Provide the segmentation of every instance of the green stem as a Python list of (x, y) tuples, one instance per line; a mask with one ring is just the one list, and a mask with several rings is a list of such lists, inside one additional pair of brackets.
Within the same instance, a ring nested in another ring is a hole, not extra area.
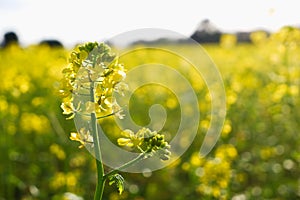
[(146, 152), (144, 152), (139, 155), (139, 156), (132, 160), (113, 170), (107, 173), (104, 177), (105, 180), (110, 176), (118, 172), (119, 171), (120, 171), (127, 168), (128, 167), (135, 164), (136, 163), (144, 159), (146, 154), (148, 153)]
[[(97, 118), (95, 112), (92, 112), (91, 115), (91, 122), (92, 132), (94, 144), (94, 150), (96, 159), (97, 173), (97, 180), (96, 189), (94, 197), (94, 200), (101, 200), (102, 198), (103, 193), (105, 184), (104, 172), (104, 168), (102, 162), (101, 152), (100, 143), (100, 139), (98, 134), (97, 123)], [(94, 93), (94, 84), (92, 81), (90, 88), (90, 94), (91, 102), (95, 102)]]
[(103, 193), (105, 184), (105, 180), (106, 180), (104, 177), (104, 173), (103, 166), (102, 162), (97, 159), (96, 158), (97, 172), (97, 177), (98, 181), (96, 185), (96, 189), (94, 197), (94, 200), (102, 200)]

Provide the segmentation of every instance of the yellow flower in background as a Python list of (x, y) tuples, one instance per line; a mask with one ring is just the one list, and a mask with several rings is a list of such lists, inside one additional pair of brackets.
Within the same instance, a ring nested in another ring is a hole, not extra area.
[(221, 133), (222, 137), (226, 138), (232, 130), (231, 122), (229, 120), (225, 120), (225, 122), (223, 126), (222, 132)]
[(237, 156), (238, 154), (236, 149), (233, 145), (229, 144), (224, 144), (226, 145), (220, 145), (222, 146), (218, 147), (215, 153), (215, 157), (219, 158), (223, 160), (230, 160), (228, 161), (234, 160)]
[[(186, 153), (191, 157), (182, 157), (178, 174), (174, 167), (164, 172), (166, 176), (152, 176), (161, 183), (175, 181), (170, 190), (173, 196), (180, 196), (183, 186), (187, 186), (184, 190), (197, 199), (252, 199), (296, 199), (298, 192), (298, 181), (294, 176), (300, 171), (297, 167), (300, 157), (297, 151), (299, 123), (299, 82), (300, 72), (299, 63), (300, 57), (299, 30), (287, 26), (269, 37), (262, 33), (252, 33), (251, 38), (254, 44), (242, 44), (225, 41), (222, 45), (203, 45), (220, 70), (225, 85), (227, 102), (227, 117), (218, 143), (208, 156), (200, 159), (196, 150), (192, 148)], [(61, 75), (61, 69), (67, 58), (67, 50), (57, 51), (52, 49), (33, 46), (21, 48), (0, 49), (0, 83), (0, 119), (1, 132), (0, 141), (3, 148), (1, 159), (3, 179), (0, 189), (1, 194), (11, 191), (14, 196), (14, 188), (19, 186), (24, 198), (40, 198), (26, 196), (32, 194), (29, 183), (35, 183), (42, 197), (65, 191), (73, 192), (87, 199), (90, 184), (82, 184), (96, 169), (96, 164), (91, 162), (85, 151), (74, 152), (61, 143), (65, 137), (64, 130), (75, 129), (67, 122), (56, 123), (62, 112), (72, 118), (76, 113), (86, 120), (90, 117), (84, 115), (96, 111), (98, 116), (105, 116), (113, 113), (117, 117), (122, 118), (122, 106), (112, 100), (110, 96), (114, 91), (124, 96), (129, 86), (123, 81), (115, 83), (124, 78), (123, 68), (111, 62), (112, 69), (107, 69), (108, 63), (99, 63), (99, 67), (92, 69), (90, 63), (84, 63), (88, 55), (85, 51), (70, 54), (70, 63)], [(210, 100), (205, 83), (194, 71), (188, 71), (189, 66), (177, 60), (161, 57), (157, 53), (156, 58), (168, 60), (168, 63), (176, 69), (185, 66), (192, 85), (200, 99), (199, 106), (201, 111), (200, 134), (210, 127), (209, 109)], [(86, 71), (81, 71), (81, 82), (88, 86), (88, 71), (91, 75), (91, 80), (95, 82), (95, 94), (96, 102), (86, 101), (78, 105), (73, 102), (71, 95), (82, 94), (77, 83), (79, 70), (84, 65), (88, 66)], [(176, 123), (167, 123), (174, 120), (176, 115), (168, 110), (180, 108), (176, 98), (165, 95), (163, 99), (167, 108), (168, 118), (165, 129), (177, 128)], [(79, 142), (78, 146), (93, 145), (89, 131), (71, 132), (70, 139)], [(139, 186), (140, 190), (136, 193), (127, 192), (127, 197), (151, 199), (153, 195), (161, 195), (161, 191), (149, 186), (145, 190), (145, 197), (139, 197), (144, 188)], [(130, 66), (154, 59), (144, 53), (138, 56), (122, 61)], [(123, 134), (118, 142), (120, 145), (127, 146), (127, 150), (134, 147), (133, 138), (130, 134)], [(112, 134), (111, 139), (117, 140), (119, 132), (109, 118), (102, 121), (108, 122), (107, 128), (117, 134)], [(6, 176), (11, 169), (5, 163), (25, 163), (23, 167)], [(143, 103), (150, 102), (149, 97), (145, 97), (137, 107), (137, 112), (145, 108)], [(63, 99), (62, 110), (56, 108), (58, 92)], [(151, 96), (146, 89), (140, 87), (139, 96)], [(50, 181), (40, 177), (40, 172), (47, 173), (47, 177), (52, 177)], [(181, 178), (182, 173), (188, 174), (193, 180)], [(78, 176), (72, 173), (75, 168), (81, 171)], [(193, 51), (193, 47), (187, 45), (185, 51)], [(156, 74), (142, 74), (140, 79)], [(180, 88), (180, 84), (175, 81), (170, 83)], [(73, 170), (69, 174), (60, 170)], [(170, 134), (165, 137), (170, 139), (174, 136)], [(139, 116), (135, 119), (147, 121)], [(136, 137), (136, 144), (142, 142)], [(138, 102), (132, 99), (133, 105)], [(26, 162), (27, 158), (34, 162)], [(239, 190), (243, 194), (235, 194)], [(155, 89), (155, 94), (161, 91)], [(198, 194), (194, 192), (196, 186)], [(103, 84), (109, 87), (104, 89)]]
[(66, 155), (63, 149), (57, 144), (52, 144), (49, 149), (50, 149), (50, 152), (56, 156), (59, 160), (64, 160), (66, 157)]
[(48, 119), (48, 118), (43, 115), (38, 115), (34, 113), (22, 113), (20, 121), (20, 126), (21, 124), (22, 129), (25, 133), (29, 133), (34, 132), (38, 134), (41, 134), (45, 133), (45, 130), (50, 129), (50, 123)]
[(266, 32), (264, 31), (255, 31), (257, 32), (252, 32), (250, 36), (251, 41), (255, 44), (258, 45), (262, 45), (266, 43), (268, 39), (268, 36)]
[(191, 165), (198, 167), (199, 166), (203, 165), (203, 164), (205, 161), (205, 159), (201, 157), (200, 157), (198, 152), (196, 152), (192, 154), (190, 161)]
[(215, 156), (206, 158), (200, 158), (198, 153), (194, 153), (189, 160), (191, 165), (183, 164), (182, 167), (185, 170), (195, 169), (195, 173), (199, 178), (199, 184), (196, 190), (202, 195), (219, 199), (228, 199), (228, 194), (229, 196), (228, 189), (229, 185), (232, 180), (233, 168), (232, 170), (231, 165), (232, 161), (236, 159), (237, 155), (237, 150), (233, 145), (229, 144), (225, 144), (218, 147), (215, 152)]
[(57, 190), (65, 187), (72, 190), (76, 187), (78, 178), (78, 173), (73, 173), (69, 172), (67, 173), (59, 172), (58, 172), (50, 179), (49, 184), (50, 188)]
[(237, 37), (235, 35), (231, 34), (224, 34), (221, 36), (220, 43), (221, 47), (226, 48), (231, 48), (235, 46), (237, 42)]
[(203, 194), (208, 196), (212, 196), (215, 198), (226, 198), (228, 194), (227, 193), (226, 191), (230, 181), (231, 176), (231, 172), (230, 163), (226, 161), (224, 161), (218, 158), (217, 158), (210, 160), (206, 161), (204, 165), (203, 166), (203, 174), (199, 177), (200, 183), (198, 187), (198, 191)]
[(264, 160), (270, 159), (272, 157), (276, 155), (276, 151), (274, 147), (262, 147), (260, 150), (260, 157)]

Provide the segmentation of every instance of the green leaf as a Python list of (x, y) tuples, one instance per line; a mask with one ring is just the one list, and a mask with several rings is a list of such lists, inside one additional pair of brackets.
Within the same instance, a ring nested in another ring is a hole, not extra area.
[(124, 190), (124, 178), (119, 174), (114, 174), (108, 177), (109, 179), (109, 185), (111, 185), (115, 184), (118, 190), (120, 195), (121, 195)]

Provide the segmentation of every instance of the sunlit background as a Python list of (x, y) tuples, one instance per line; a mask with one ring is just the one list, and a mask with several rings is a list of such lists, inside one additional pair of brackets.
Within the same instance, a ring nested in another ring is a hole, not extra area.
[(105, 1), (89, 0), (84, 1), (58, 0), (0, 0), (0, 34), (9, 31), (15, 31), (19, 36), (21, 42), (25, 45), (32, 43), (36, 43), (43, 39), (58, 39), (68, 46), (85, 41), (96, 41), (108, 39), (123, 32), (141, 28), (160, 28), (172, 30), (187, 36), (191, 35), (195, 30), (200, 22), (205, 19), (209, 19), (213, 24), (223, 32), (246, 31), (250, 31), (258, 29), (262, 29), (273, 31), (277, 30), (284, 25), (299, 25), (300, 14), (297, 1), (289, 0), (285, 1), (281, 0), (258, 0), (246, 1), (230, 0), (226, 1), (210, 0), (205, 1), (201, 0), (185, 1), (159, 0), (145, 1), (134, 0), (126, 1), (109, 0)]

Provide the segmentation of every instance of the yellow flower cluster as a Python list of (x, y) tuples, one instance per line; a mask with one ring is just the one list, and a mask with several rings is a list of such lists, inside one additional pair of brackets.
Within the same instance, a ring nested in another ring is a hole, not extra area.
[(220, 199), (228, 199), (228, 193), (227, 189), (231, 179), (232, 174), (231, 163), (237, 156), (237, 151), (232, 145), (226, 144), (228, 145), (222, 145), (218, 147), (215, 153), (215, 158), (206, 160), (197, 170), (199, 178), (200, 184), (198, 190), (201, 194), (214, 197)]
[(235, 147), (229, 144), (225, 144), (218, 147), (215, 152), (215, 156), (212, 158), (204, 158), (200, 157), (198, 153), (195, 152), (191, 157), (189, 162), (182, 163), (182, 169), (186, 171), (193, 171), (198, 178), (198, 182), (199, 184), (196, 189), (198, 193), (202, 196), (212, 197), (218, 199), (228, 199), (228, 187), (232, 178), (232, 171), (231, 164), (233, 160), (237, 157), (237, 151)]
[[(103, 43), (100, 44), (96, 43), (88, 43), (82, 46), (80, 46), (72, 52), (69, 60), (69, 64), (63, 71), (64, 76), (61, 82), (61, 86), (60, 93), (63, 98), (63, 102), (61, 106), (64, 115), (69, 115), (68, 119), (72, 119), (77, 114), (85, 115), (84, 114), (96, 113), (97, 118), (101, 118), (110, 115), (114, 114), (120, 118), (124, 117), (121, 112), (122, 110), (113, 96), (113, 92), (117, 92), (122, 95), (127, 88), (127, 85), (123, 81), (126, 76), (125, 70), (123, 65), (119, 64), (115, 56), (111, 51), (110, 47)], [(84, 102), (80, 101), (75, 103), (73, 98), (86, 99), (86, 97), (90, 97)]]
[[(69, 65), (63, 69), (63, 78), (61, 82), (61, 88), (59, 91), (63, 99), (61, 106), (64, 115), (68, 115), (68, 119), (74, 118), (77, 114), (81, 116), (87, 117), (91, 116), (91, 113), (95, 113), (97, 119), (99, 119), (114, 115), (121, 119), (124, 117), (122, 110), (113, 94), (115, 92), (123, 96), (128, 87), (123, 81), (126, 76), (125, 70), (123, 65), (118, 63), (118, 61), (115, 56), (111, 51), (110, 47), (103, 43), (93, 42), (95, 43), (88, 43), (80, 46), (71, 53), (69, 60)], [(80, 142), (81, 146), (87, 143), (93, 143), (90, 131), (81, 129), (78, 133), (71, 133), (71, 139)]]
[(66, 173), (60, 172), (58, 172), (50, 179), (49, 184), (50, 188), (54, 189), (55, 190), (62, 188), (68, 188), (68, 190), (73, 190), (75, 189), (78, 182), (78, 173), (70, 172)]

